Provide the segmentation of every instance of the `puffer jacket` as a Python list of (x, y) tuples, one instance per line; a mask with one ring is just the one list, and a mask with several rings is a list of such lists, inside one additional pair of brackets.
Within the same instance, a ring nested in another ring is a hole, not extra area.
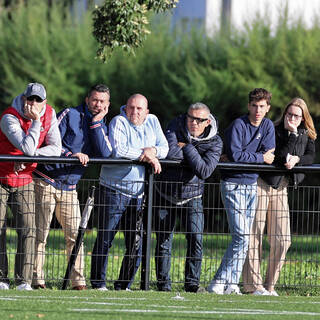
[[(187, 200), (202, 195), (204, 188), (204, 180), (210, 177), (218, 164), (222, 149), (223, 144), (218, 132), (218, 125), (216, 119), (210, 114), (211, 123), (200, 137), (195, 138), (188, 134), (186, 123), (186, 114), (177, 117), (170, 123), (165, 133), (167, 139), (169, 144), (169, 150), (167, 159), (174, 160), (180, 160), (182, 164), (178, 167), (168, 167), (163, 169), (163, 173), (158, 178), (158, 189), (162, 195), (172, 198), (177, 202)], [(177, 142), (182, 142), (186, 145), (181, 148)]]
[[(275, 127), (276, 141), (275, 159), (274, 164), (283, 168), (286, 161), (287, 154), (301, 157), (298, 165), (310, 165), (313, 163), (315, 155), (315, 142), (308, 135), (308, 133), (303, 124), (300, 125), (297, 132), (297, 135), (288, 132), (284, 127), (283, 123), (282, 123)], [(290, 184), (296, 186), (303, 181), (305, 177), (305, 173), (294, 173), (291, 171), (289, 169), (287, 173), (274, 174), (266, 173), (260, 175), (261, 178), (271, 186), (276, 189), (278, 188), (283, 177), (288, 177)]]

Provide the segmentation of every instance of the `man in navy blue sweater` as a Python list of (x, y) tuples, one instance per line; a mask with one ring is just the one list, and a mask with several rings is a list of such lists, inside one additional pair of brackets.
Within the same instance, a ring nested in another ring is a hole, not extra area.
[(202, 256), (202, 237), (204, 222), (202, 199), (204, 188), (204, 180), (211, 176), (219, 160), (222, 150), (222, 141), (218, 133), (218, 123), (206, 105), (199, 102), (189, 106), (187, 113), (179, 116), (170, 123), (165, 133), (169, 146), (169, 151), (167, 159), (176, 160), (181, 160), (181, 165), (178, 169), (174, 167), (164, 170), (156, 185), (158, 192), (155, 206), (156, 210), (155, 225), (157, 240), (155, 256), (156, 262), (157, 286), (160, 291), (171, 291), (170, 271), (172, 240), (176, 219), (180, 217), (180, 222), (186, 228), (187, 248), (185, 271), (185, 291), (190, 292), (199, 292), (199, 286)]
[[(48, 236), (53, 213), (55, 210), (56, 217), (63, 229), (65, 235), (68, 257), (70, 257), (77, 235), (81, 217), (76, 188), (78, 182), (84, 173), (86, 167), (90, 157), (103, 157), (107, 158), (111, 155), (112, 149), (107, 136), (107, 127), (104, 122), (104, 118), (108, 112), (110, 101), (110, 91), (105, 85), (101, 84), (92, 87), (87, 96), (84, 103), (75, 108), (66, 108), (57, 115), (62, 142), (62, 152), (61, 156), (78, 158), (82, 165), (55, 164), (39, 165), (34, 175), (39, 178), (35, 180), (36, 202), (36, 253), (33, 278), (33, 287), (37, 289), (45, 288), (44, 271), (43, 271), (46, 241)], [(82, 290), (86, 288), (85, 278), (83, 274), (84, 266), (84, 259), (83, 246), (81, 246), (79, 253), (75, 262), (75, 266), (71, 272), (71, 281), (73, 290)]]
[[(247, 253), (251, 225), (256, 211), (256, 194), (258, 173), (254, 172), (236, 171), (229, 171), (221, 170), (221, 194), (227, 215), (232, 240), (223, 258), (219, 268), (216, 274), (208, 287), (208, 291), (217, 294), (241, 294), (238, 285)], [(271, 120), (264, 118), (270, 107), (271, 93), (262, 88), (257, 88), (249, 93), (248, 114), (237, 119), (226, 129), (225, 136), (225, 150), (227, 158), (231, 161), (241, 163), (271, 164), (274, 159), (275, 137), (274, 126)]]

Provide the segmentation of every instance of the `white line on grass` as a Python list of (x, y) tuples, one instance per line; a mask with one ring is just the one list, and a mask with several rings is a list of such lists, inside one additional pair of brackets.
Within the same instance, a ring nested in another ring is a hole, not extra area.
[[(258, 315), (262, 316), (267, 315), (287, 315), (292, 316), (292, 315), (315, 316), (320, 316), (320, 313), (306, 312), (282, 311), (273, 311), (263, 310), (263, 313), (260, 312), (262, 311), (241, 309), (235, 310), (215, 309), (217, 310), (195, 311), (191, 311), (167, 310), (166, 313), (170, 313), (195, 314), (239, 314)], [(82, 309), (76, 308), (78, 309), (69, 309), (70, 311), (79, 312), (123, 312), (130, 313), (128, 312), (135, 313), (161, 313), (165, 312), (161, 310), (147, 309), (90, 309), (84, 308), (86, 309)]]

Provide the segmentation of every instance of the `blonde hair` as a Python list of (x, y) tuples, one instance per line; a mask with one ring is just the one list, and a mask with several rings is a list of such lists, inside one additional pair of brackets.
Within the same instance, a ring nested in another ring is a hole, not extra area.
[(286, 114), (288, 109), (290, 106), (294, 106), (299, 107), (302, 111), (302, 116), (304, 121), (301, 122), (301, 125), (305, 125), (304, 126), (307, 131), (308, 136), (313, 140), (316, 140), (317, 136), (317, 134), (314, 125), (313, 120), (309, 112), (307, 105), (304, 100), (298, 97), (296, 97), (289, 102), (286, 107), (282, 114), (281, 118), (275, 122), (275, 125), (279, 125), (279, 124), (284, 122), (284, 118)]

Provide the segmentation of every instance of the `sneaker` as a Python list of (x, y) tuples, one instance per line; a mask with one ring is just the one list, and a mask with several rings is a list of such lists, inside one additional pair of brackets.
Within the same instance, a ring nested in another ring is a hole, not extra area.
[(126, 288), (125, 291), (131, 292), (133, 291), (129, 288)]
[(212, 282), (212, 284), (211, 282), (207, 288), (207, 291), (210, 293), (212, 293), (220, 295), (224, 294), (224, 290), (225, 284), (221, 283)]
[(96, 290), (101, 291), (107, 291), (109, 290), (105, 287), (101, 287), (99, 288), (95, 288)]
[(4, 282), (0, 282), (0, 290), (9, 290), (9, 284)]
[(270, 296), (279, 296), (278, 293), (274, 290), (270, 291), (268, 291)]
[(265, 296), (269, 296), (271, 295), (269, 291), (268, 291), (264, 288), (261, 290), (255, 290), (252, 294), (252, 295)]
[(29, 291), (33, 290), (31, 286), (27, 283), (23, 283), (19, 285), (19, 287), (18, 285), (16, 289), (21, 291), (26, 290), (24, 291)]
[(240, 287), (239, 289), (238, 285), (230, 284), (232, 285), (228, 285), (224, 291), (224, 294), (228, 295), (232, 294), (241, 295), (243, 294), (240, 291)]

